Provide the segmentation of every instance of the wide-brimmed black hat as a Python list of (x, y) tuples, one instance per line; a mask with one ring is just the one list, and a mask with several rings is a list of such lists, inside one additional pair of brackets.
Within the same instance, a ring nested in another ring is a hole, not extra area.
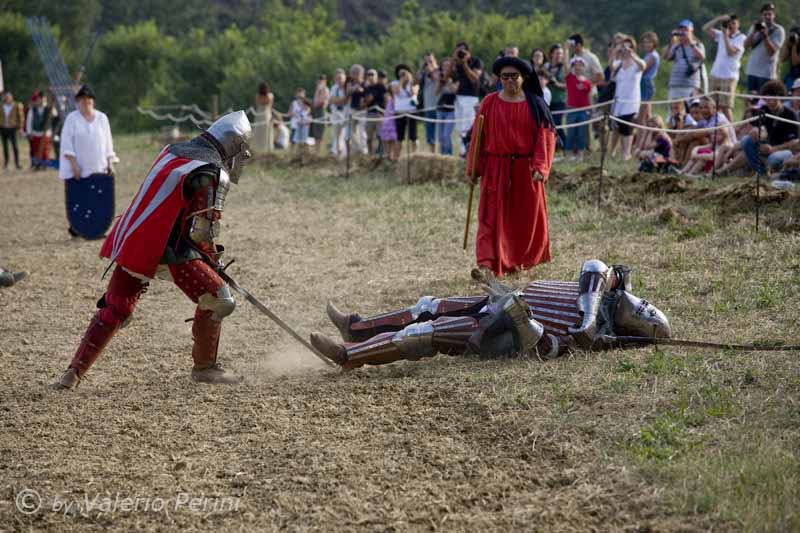
[(513, 57), (506, 56), (498, 59), (493, 63), (492, 72), (499, 77), (503, 67), (512, 67), (516, 69), (526, 78), (531, 76), (533, 72), (531, 65), (526, 61), (517, 57)]
[(87, 85), (82, 85), (78, 91), (75, 96), (76, 99), (83, 97), (91, 98), (96, 100), (96, 96), (93, 90)]
[(399, 78), (400, 72), (401, 70), (405, 70), (409, 72), (409, 73), (413, 73), (413, 71), (410, 66), (409, 66), (405, 64), (398, 64), (394, 70), (396, 79), (397, 78)]

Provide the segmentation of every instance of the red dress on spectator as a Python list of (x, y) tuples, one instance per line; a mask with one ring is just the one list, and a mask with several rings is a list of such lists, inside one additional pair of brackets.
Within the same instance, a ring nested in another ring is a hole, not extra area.
[[(485, 97), (478, 114), (485, 115), (480, 154), (477, 163), (478, 175), (482, 177), (478, 213), (478, 227), (476, 241), (477, 265), (488, 267), (497, 275), (529, 268), (551, 259), (544, 182), (532, 180), (535, 170), (548, 179), (555, 148), (555, 133), (550, 127), (537, 125), (532, 117), (527, 102), (508, 102), (501, 99), (498, 92)], [(469, 151), (468, 172), (472, 169), (472, 146)], [(472, 143), (477, 137), (473, 134)]]

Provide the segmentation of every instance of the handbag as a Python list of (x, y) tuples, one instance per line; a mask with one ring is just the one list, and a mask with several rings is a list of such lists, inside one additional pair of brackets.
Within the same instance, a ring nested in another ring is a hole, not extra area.
[(613, 79), (618, 72), (622, 65), (620, 65), (613, 74), (609, 66), (609, 80), (607, 84), (598, 92), (598, 103), (608, 102), (614, 99), (616, 91), (616, 81)]

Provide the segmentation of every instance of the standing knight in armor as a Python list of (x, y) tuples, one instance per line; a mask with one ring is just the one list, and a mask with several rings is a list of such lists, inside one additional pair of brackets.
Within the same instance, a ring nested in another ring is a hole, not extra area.
[(669, 338), (670, 327), (666, 316), (652, 304), (631, 294), (630, 268), (622, 265), (608, 266), (598, 259), (584, 262), (577, 282), (555, 281), (532, 281), (523, 291), (514, 291), (491, 280), (485, 285), (489, 296), (438, 298), (424, 296), (411, 308), (363, 319), (357, 314), (343, 314), (329, 303), (326, 312), (343, 337), (344, 343), (338, 343), (318, 333), (311, 334), (311, 342), (321, 353), (347, 370), (366, 365), (386, 364), (401, 360), (415, 360), (440, 353), (454, 355), (473, 353), (488, 357), (520, 354), (548, 359), (557, 357), (572, 348), (603, 349), (613, 346), (603, 339), (619, 335)]
[(190, 141), (168, 146), (159, 154), (131, 204), (117, 221), (101, 248), (100, 256), (111, 260), (116, 265), (105, 293), (97, 303), (98, 308), (67, 370), (56, 384), (57, 388), (70, 389), (76, 386), (118, 330), (129, 322), (139, 297), (145, 292), (150, 280), (156, 277), (173, 281), (197, 306), (192, 327), (194, 343), (192, 354), (194, 365), (190, 375), (194, 381), (206, 383), (238, 383), (241, 379), (226, 372), (216, 360), (222, 319), (233, 312), (235, 305), (230, 288), (216, 272), (223, 247), (215, 244), (226, 197), (231, 183), (238, 183), (244, 161), (249, 157), (250, 122), (242, 110), (222, 116), (204, 132)]

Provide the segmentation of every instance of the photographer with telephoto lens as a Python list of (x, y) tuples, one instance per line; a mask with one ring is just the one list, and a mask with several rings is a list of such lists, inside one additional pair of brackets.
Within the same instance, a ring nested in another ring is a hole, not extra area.
[(775, 23), (776, 13), (774, 4), (770, 3), (763, 5), (760, 11), (761, 16), (759, 20), (754, 23), (750, 29), (745, 44), (745, 48), (751, 50), (746, 68), (748, 91), (752, 94), (759, 94), (764, 84), (773, 79), (777, 79), (778, 52), (781, 48), (785, 39), (785, 31), (783, 27)]
[(705, 58), (705, 46), (695, 38), (693, 31), (693, 24), (691, 20), (683, 19), (671, 35), (671, 39), (662, 52), (662, 59), (673, 62), (668, 87), (668, 99), (687, 99), (700, 92), (702, 64)]

